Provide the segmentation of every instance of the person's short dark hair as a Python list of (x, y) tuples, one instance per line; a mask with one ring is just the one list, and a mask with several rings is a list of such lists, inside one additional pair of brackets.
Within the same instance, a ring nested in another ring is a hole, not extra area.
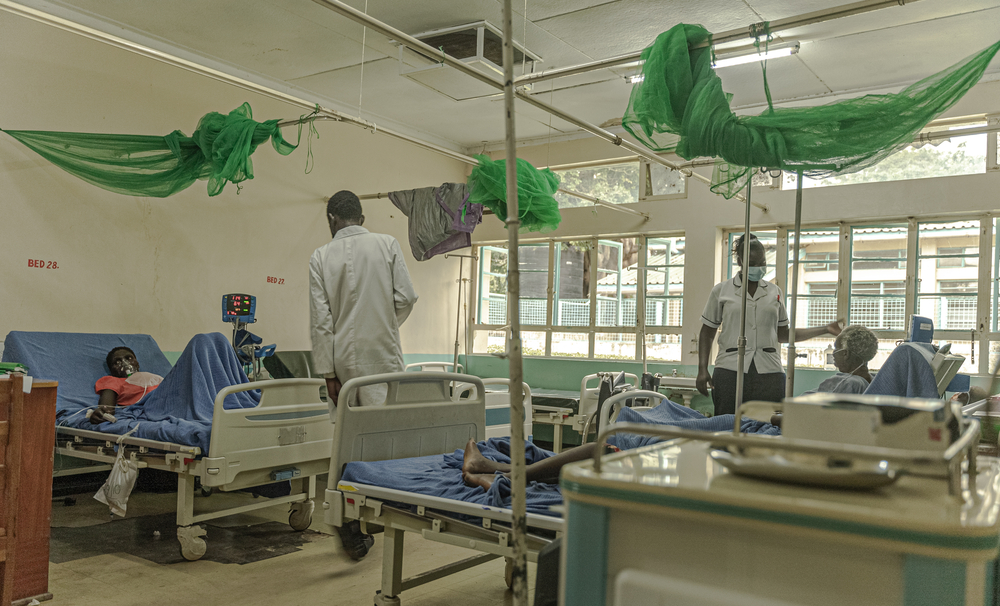
[(327, 206), (327, 212), (328, 214), (346, 221), (355, 222), (360, 221), (362, 216), (362, 208), (359, 198), (352, 192), (346, 190), (342, 190), (334, 194), (329, 200)]
[(124, 350), (130, 353), (135, 357), (135, 352), (130, 348), (126, 346), (118, 346), (109, 351), (106, 357), (106, 364), (109, 370), (113, 370), (112, 365), (113, 357), (116, 352)]
[[(734, 245), (732, 252), (733, 255), (742, 260), (743, 250), (744, 235), (741, 235), (735, 240)], [(752, 233), (749, 234), (750, 241), (752, 246), (754, 242), (760, 243), (759, 242), (758, 238)]]

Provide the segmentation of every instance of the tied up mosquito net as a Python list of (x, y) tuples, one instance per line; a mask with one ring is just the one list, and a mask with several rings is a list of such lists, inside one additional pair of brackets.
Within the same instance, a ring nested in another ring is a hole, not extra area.
[[(699, 25), (680, 24), (659, 35), (655, 42), (642, 52), (644, 80), (634, 85), (622, 125), (643, 144), (657, 152), (673, 152), (685, 159), (708, 156), (718, 158), (712, 189), (728, 198), (740, 191), (750, 177), (749, 166), (804, 172), (806, 176), (817, 179), (855, 172), (867, 168), (909, 145), (924, 126), (959, 100), (976, 83), (1000, 48), (999, 42), (953, 66), (916, 83), (895, 94), (869, 95), (814, 107), (770, 108), (758, 116), (736, 116), (732, 111), (721, 81), (712, 68), (711, 33)], [(765, 72), (765, 91), (770, 99)]]
[[(561, 220), (558, 204), (554, 197), (559, 185), (559, 177), (548, 169), (539, 170), (523, 159), (517, 159), (518, 200), (518, 212), (521, 223), (520, 231), (539, 232), (551, 232), (557, 228)], [(507, 219), (506, 185), (506, 164), (504, 159), (495, 161), (484, 155), (477, 155), (478, 164), (472, 171), (468, 180), (469, 195), (468, 204), (481, 203), (503, 221)]]
[(198, 179), (208, 180), (208, 192), (211, 197), (220, 194), (228, 181), (236, 184), (254, 177), (251, 156), (259, 145), (270, 139), (274, 149), (285, 156), (297, 148), (283, 139), (276, 119), (260, 123), (253, 121), (250, 104), (245, 103), (226, 115), (214, 112), (203, 116), (191, 138), (177, 130), (165, 136), (127, 135), (7, 130), (3, 131), (62, 169), (96, 186), (121, 194), (149, 197), (167, 197), (188, 187)]

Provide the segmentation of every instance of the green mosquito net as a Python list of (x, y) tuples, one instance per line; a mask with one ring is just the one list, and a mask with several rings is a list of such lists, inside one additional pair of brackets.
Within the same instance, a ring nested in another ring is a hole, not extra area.
[[(550, 232), (557, 228), (561, 220), (558, 204), (554, 197), (559, 185), (559, 177), (548, 169), (539, 170), (523, 159), (517, 159), (518, 211), (521, 224), (521, 231), (538, 232)], [(472, 171), (468, 179), (469, 197), (468, 202), (482, 204), (504, 222), (507, 218), (506, 185), (506, 160), (495, 161), (484, 155), (477, 155), (478, 164)]]
[(191, 138), (177, 130), (165, 136), (128, 135), (7, 130), (3, 131), (64, 170), (96, 186), (121, 194), (149, 197), (167, 197), (190, 186), (197, 180), (208, 180), (208, 192), (211, 197), (220, 194), (228, 181), (236, 184), (254, 177), (251, 156), (259, 145), (270, 139), (274, 149), (283, 155), (288, 155), (298, 147), (285, 141), (277, 125), (280, 120), (270, 120), (260, 123), (253, 121), (250, 104), (245, 103), (226, 115), (215, 112), (203, 116)]
[(673, 152), (685, 159), (708, 156), (718, 158), (712, 189), (728, 198), (736, 194), (750, 178), (748, 166), (797, 171), (815, 179), (857, 172), (908, 146), (920, 129), (959, 100), (980, 78), (1000, 47), (1000, 42), (941, 72), (928, 77), (895, 94), (869, 95), (816, 107), (772, 108), (765, 74), (765, 86), (770, 108), (758, 116), (736, 116), (730, 108), (729, 100), (712, 66), (711, 33), (699, 25), (680, 24), (659, 35), (655, 42), (642, 52), (644, 81), (634, 85), (622, 125), (643, 144), (656, 152)]

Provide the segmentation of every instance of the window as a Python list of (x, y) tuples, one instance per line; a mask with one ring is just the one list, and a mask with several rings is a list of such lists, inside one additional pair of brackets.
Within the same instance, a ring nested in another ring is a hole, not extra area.
[(851, 252), (849, 306), (849, 323), (862, 324), (873, 330), (904, 330), (906, 321), (905, 300), (907, 225), (869, 225), (851, 227)]
[(958, 330), (969, 331), (975, 329), (977, 325), (979, 220), (942, 223), (920, 223), (918, 227), (918, 264), (916, 314), (934, 319), (935, 330)]
[[(613, 204), (625, 204), (638, 202), (639, 196), (640, 174), (638, 161), (620, 164), (555, 171), (561, 180), (560, 189), (585, 194)], [(560, 208), (591, 207), (594, 203), (560, 191), (555, 196)]]
[[(639, 360), (645, 344), (648, 359), (655, 361), (679, 361), (681, 356), (680, 336), (682, 321), (685, 248), (683, 235), (611, 239), (567, 240), (541, 244), (527, 244), (520, 247), (522, 338), (524, 355), (534, 355)], [(480, 251), (480, 271), (477, 287), (479, 295), (473, 337), (473, 353), (498, 353), (504, 351), (506, 335), (506, 249), (501, 246), (481, 246)], [(641, 301), (645, 314), (639, 314)]]
[[(804, 177), (803, 188), (822, 187), (850, 184), (879, 182), (986, 173), (987, 134), (957, 135), (952, 138), (911, 145), (868, 168), (851, 174), (816, 180)], [(958, 133), (964, 128), (986, 125), (984, 120), (968, 122), (958, 126), (931, 128), (923, 132), (936, 132), (952, 130)], [(781, 189), (796, 189), (796, 173), (785, 171)]]
[(645, 269), (646, 281), (645, 306), (646, 326), (682, 326), (684, 279), (685, 240), (682, 236), (674, 238), (651, 238), (647, 240)]

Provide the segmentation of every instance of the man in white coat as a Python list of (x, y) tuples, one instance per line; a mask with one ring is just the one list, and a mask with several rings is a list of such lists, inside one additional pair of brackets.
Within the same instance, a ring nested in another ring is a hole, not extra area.
[[(398, 328), (409, 315), (417, 299), (398, 241), (390, 235), (371, 233), (363, 227), (364, 218), (359, 198), (350, 191), (341, 191), (331, 196), (327, 206), (327, 215), (333, 239), (314, 251), (310, 261), (311, 325), (313, 371), (326, 377), (332, 415), (335, 411), (342, 385), (351, 379), (376, 374), (403, 371), (404, 367)], [(348, 405), (378, 405), (384, 403), (386, 389), (384, 385), (360, 390), (357, 401)]]
[[(364, 218), (359, 198), (350, 191), (339, 191), (327, 203), (327, 216), (333, 240), (315, 250), (310, 260), (311, 335), (314, 372), (326, 378), (331, 415), (335, 413), (343, 383), (353, 378), (404, 370), (398, 326), (408, 317), (417, 299), (403, 257), (402, 249), (396, 239), (388, 235), (371, 233), (363, 227)], [(374, 537), (362, 533), (358, 521), (353, 521), (338, 529), (346, 554), (356, 560), (363, 558), (374, 543)], [(356, 401), (342, 403), (346, 405), (379, 405), (385, 403), (386, 385), (375, 385), (359, 389)]]

